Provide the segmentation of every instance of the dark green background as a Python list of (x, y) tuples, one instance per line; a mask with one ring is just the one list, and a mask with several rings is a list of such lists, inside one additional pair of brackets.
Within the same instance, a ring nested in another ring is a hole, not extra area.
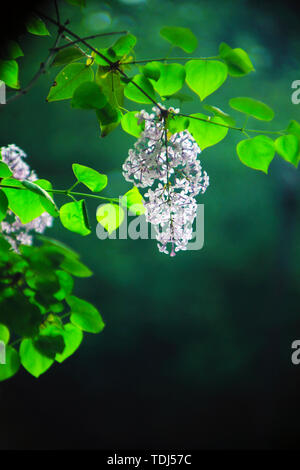
[[(199, 251), (180, 252), (174, 259), (158, 253), (155, 242), (150, 240), (97, 240), (95, 214), (97, 204), (88, 202), (94, 232), (86, 238), (65, 231), (58, 222), (46, 234), (65, 242), (82, 254), (83, 261), (94, 271), (94, 277), (76, 282), (76, 294), (96, 304), (108, 325), (100, 335), (87, 335), (79, 351), (62, 365), (57, 364), (37, 381), (23, 370), (14, 378), (0, 386), (0, 445), (1, 449), (110, 448), (271, 448), (298, 447), (300, 408), (298, 397), (300, 385), (300, 369), (291, 364), (291, 342), (300, 337), (300, 275), (299, 172), (277, 157), (271, 164), (268, 176), (242, 166), (234, 149), (241, 136), (233, 131), (223, 142), (202, 152), (201, 160), (210, 177), (211, 184), (206, 194), (197, 201), (205, 204), (205, 247)], [(159, 29), (166, 24), (190, 27), (200, 40), (197, 55), (215, 55), (220, 42), (247, 49), (257, 71), (241, 79), (229, 78), (222, 88), (205, 100), (229, 112), (228, 99), (235, 96), (248, 96), (265, 101), (277, 111), (273, 123), (251, 122), (251, 128), (284, 129), (291, 118), (300, 119), (300, 107), (291, 103), (291, 82), (300, 78), (299, 62), (300, 46), (297, 13), (290, 2), (272, 3), (241, 1), (118, 0), (105, 2), (87, 0), (88, 6), (83, 12), (60, 1), (62, 16), (71, 20), (71, 28), (84, 36), (95, 32), (128, 29), (138, 37), (137, 53), (139, 58), (162, 57), (170, 50), (168, 44), (159, 37)], [(107, 194), (118, 196), (131, 187), (124, 182), (120, 169), (134, 140), (120, 129), (102, 140), (94, 113), (71, 109), (69, 102), (46, 103), (45, 97), (58, 69), (51, 69), (27, 95), (0, 109), (0, 145), (14, 143), (29, 153), (28, 161), (41, 177), (48, 178), (57, 189), (72, 185), (71, 163), (75, 162), (88, 165), (108, 175), (110, 184)], [(54, 38), (34, 38), (27, 34), (19, 37), (26, 56), (20, 59), (21, 82), (26, 85), (44, 58)], [(202, 112), (201, 103), (196, 97), (194, 103), (184, 105), (184, 112)], [(96, 39), (93, 44), (100, 47), (110, 43)], [(138, 105), (126, 103), (130, 109), (139, 109)]]

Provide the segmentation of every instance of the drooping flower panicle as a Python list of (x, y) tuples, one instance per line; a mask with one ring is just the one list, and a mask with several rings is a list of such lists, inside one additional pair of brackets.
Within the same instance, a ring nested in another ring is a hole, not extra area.
[[(43, 233), (47, 227), (52, 227), (53, 218), (46, 212), (32, 221), (26, 224), (22, 224), (21, 220), (9, 210), (6, 220), (1, 222), (1, 229), (5, 237), (9, 242), (14, 250), (17, 251), (20, 244), (27, 245), (32, 245), (33, 241), (33, 232), (39, 233)], [(19, 180), (36, 181), (38, 178), (35, 172), (31, 170), (28, 164), (23, 159), (27, 157), (24, 151), (15, 145), (11, 144), (6, 147), (2, 147), (1, 150), (2, 161), (7, 164), (13, 174), (13, 177)]]
[[(199, 193), (204, 193), (209, 185), (209, 177), (202, 169), (198, 156), (201, 151), (192, 135), (186, 130), (172, 134), (168, 131), (166, 119), (160, 110), (164, 108), (160, 105), (161, 109), (157, 107), (153, 107), (153, 113), (149, 114), (143, 110), (137, 115), (139, 123), (145, 121), (145, 128), (140, 137), (135, 144), (133, 149), (129, 149), (129, 154), (123, 166), (123, 174), (126, 180), (142, 188), (151, 187), (157, 182), (156, 189), (149, 189), (145, 196), (146, 200), (144, 204), (146, 220), (154, 225), (157, 235), (158, 247), (161, 252), (169, 254), (168, 244), (172, 244), (170, 256), (174, 256), (177, 251), (186, 249), (189, 241), (193, 235), (193, 224), (197, 211), (197, 204), (195, 198)], [(169, 108), (168, 112), (179, 113), (178, 109)]]

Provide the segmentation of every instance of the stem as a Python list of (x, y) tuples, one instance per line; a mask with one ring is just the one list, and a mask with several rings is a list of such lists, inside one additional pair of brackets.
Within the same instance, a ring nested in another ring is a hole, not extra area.
[[(35, 83), (43, 73), (45, 73), (56, 52), (52, 49), (50, 53), (45, 62), (42, 62), (38, 71), (33, 77), (26, 87), (18, 91), (12, 96), (7, 99), (7, 103), (13, 101), (22, 95), (26, 94), (32, 88)], [(54, 46), (54, 49), (58, 45), (61, 39), (63, 34), (62, 31), (59, 31), (56, 38)]]
[[(91, 198), (104, 200), (116, 202), (120, 202), (118, 198), (113, 198), (95, 195), (93, 194), (76, 192), (67, 190), (50, 189), (46, 191), (54, 194), (58, 194), (68, 196), (72, 196), (87, 197)], [(0, 183), (0, 188), (14, 189), (21, 190), (28, 190), (27, 188), (23, 187), (1, 184)]]
[(54, 50), (57, 52), (61, 50), (71, 46), (83, 40), (93, 39), (99, 37), (107, 36), (111, 35), (126, 34), (129, 32), (125, 30), (125, 31), (116, 32), (102, 33), (89, 36), (85, 37), (81, 39), (77, 39), (73, 41), (70, 41), (70, 43), (55, 48)]
[(131, 65), (141, 63), (150, 62), (154, 62), (154, 61), (158, 62), (162, 62), (168, 60), (168, 61), (173, 60), (211, 60), (218, 59), (221, 57), (217, 56), (213, 56), (209, 57), (174, 57), (166, 58), (168, 57), (155, 59), (148, 59), (138, 60), (127, 62), (122, 62), (122, 65)]
[(210, 120), (206, 120), (206, 119), (188, 115), (180, 113), (176, 113), (175, 116), (183, 116), (189, 118), (195, 119), (206, 123), (223, 127), (230, 129), (239, 131), (244, 133), (245, 131), (250, 132), (258, 133), (277, 134), (282, 135), (284, 134), (284, 130), (279, 131), (275, 131), (251, 129), (246, 129), (243, 127), (241, 128), (215, 122)]

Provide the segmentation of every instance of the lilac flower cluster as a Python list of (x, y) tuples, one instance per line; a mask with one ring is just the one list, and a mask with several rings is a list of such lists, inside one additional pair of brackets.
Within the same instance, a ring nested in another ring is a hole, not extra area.
[[(173, 134), (168, 131), (165, 118), (158, 107), (153, 107), (153, 113), (149, 114), (143, 110), (137, 115), (139, 123), (145, 121), (145, 128), (140, 137), (135, 144), (133, 149), (129, 149), (129, 154), (123, 166), (123, 174), (126, 180), (143, 188), (152, 187), (154, 183), (158, 183), (155, 189), (149, 189), (145, 196), (147, 200), (144, 204), (146, 220), (155, 226), (158, 247), (161, 252), (168, 254), (168, 244), (171, 244), (171, 256), (175, 256), (176, 252), (180, 250), (186, 250), (188, 242), (192, 237), (192, 229), (197, 210), (195, 196), (206, 191), (209, 184), (209, 178), (206, 172), (202, 172), (201, 162), (197, 158), (201, 151), (193, 137), (187, 130)], [(168, 112), (179, 113), (178, 109), (169, 108)]]
[[(33, 241), (33, 237), (31, 232), (43, 233), (47, 227), (52, 227), (53, 218), (46, 212), (27, 224), (23, 224), (19, 218), (9, 210), (8, 215), (5, 221), (1, 222), (1, 229), (5, 237), (9, 242), (14, 250), (17, 251), (20, 244), (28, 245), (32, 245)], [(2, 161), (7, 164), (12, 172), (12, 177), (22, 181), (23, 180), (34, 181), (38, 179), (36, 173), (30, 169), (29, 165), (23, 160), (27, 155), (20, 148), (13, 144), (3, 147), (1, 149)]]

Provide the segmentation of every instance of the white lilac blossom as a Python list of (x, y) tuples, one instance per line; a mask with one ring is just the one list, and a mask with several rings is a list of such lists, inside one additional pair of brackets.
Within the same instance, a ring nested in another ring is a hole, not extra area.
[[(171, 244), (171, 256), (175, 255), (177, 251), (186, 249), (189, 241), (192, 237), (193, 222), (196, 216), (197, 208), (195, 197), (200, 193), (204, 193), (209, 185), (209, 176), (202, 169), (198, 156), (201, 151), (192, 135), (186, 130), (171, 135), (167, 128), (166, 117), (162, 115), (161, 109), (165, 109), (160, 104), (160, 108), (154, 106), (153, 113), (149, 114), (143, 110), (137, 115), (138, 123), (145, 122), (145, 128), (140, 137), (135, 144), (133, 149), (129, 149), (129, 154), (123, 166), (123, 174), (126, 180), (142, 188), (152, 187), (157, 183), (156, 189), (149, 189), (145, 196), (146, 200), (144, 204), (146, 220), (154, 225), (157, 235), (158, 247), (161, 252), (169, 254), (168, 244)], [(179, 109), (169, 108), (168, 112), (178, 113)]]
[[(27, 245), (32, 245), (33, 241), (33, 232), (39, 233), (43, 233), (47, 227), (52, 227), (53, 218), (46, 212), (32, 221), (26, 224), (22, 224), (21, 220), (9, 210), (6, 220), (1, 223), (1, 229), (5, 237), (9, 242), (14, 250), (17, 251), (20, 244)], [(7, 164), (12, 172), (12, 177), (22, 181), (22, 180), (35, 181), (38, 179), (36, 174), (23, 159), (27, 157), (24, 151), (12, 143), (6, 147), (2, 147), (1, 150), (2, 161)]]

